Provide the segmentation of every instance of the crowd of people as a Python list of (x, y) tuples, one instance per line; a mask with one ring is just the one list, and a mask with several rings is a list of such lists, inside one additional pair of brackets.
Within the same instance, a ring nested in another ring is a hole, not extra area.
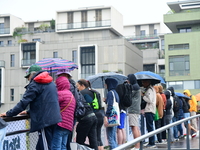
[[(22, 99), (16, 105), (16, 106), (4, 113), (0, 113), (0, 117), (6, 116), (11, 117), (20, 114), (29, 114), (31, 119), (31, 127), (30, 132), (38, 131), (38, 141), (36, 146), (36, 150), (71, 150), (70, 143), (73, 141), (77, 143), (91, 148), (95, 150), (104, 150), (101, 133), (102, 126), (105, 125), (107, 138), (110, 149), (114, 149), (120, 145), (126, 143), (127, 139), (125, 129), (125, 121), (127, 116), (133, 135), (133, 138), (137, 138), (145, 133), (145, 128), (149, 132), (181, 119), (196, 115), (197, 109), (197, 103), (195, 98), (188, 89), (182, 92), (186, 95), (184, 98), (176, 95), (173, 87), (169, 87), (164, 91), (162, 85), (152, 85), (151, 80), (141, 80), (142, 88), (138, 85), (137, 80), (134, 74), (128, 74), (126, 83), (130, 85), (132, 89), (130, 96), (132, 101), (130, 107), (125, 107), (122, 103), (123, 92), (118, 89), (118, 83), (116, 79), (112, 78), (107, 78), (105, 81), (105, 87), (108, 92), (104, 99), (103, 99), (107, 108), (97, 108), (96, 103), (93, 107), (93, 100), (96, 99), (96, 94), (94, 94), (89, 81), (81, 79), (76, 82), (72, 79), (72, 76), (67, 69), (62, 69), (58, 70), (55, 82), (48, 72), (44, 71), (38, 65), (32, 65), (25, 77), (29, 80), (29, 84), (25, 87), (26, 89)], [(116, 126), (108, 127), (108, 119), (111, 113), (114, 102), (119, 103), (120, 115), (120, 125)], [(149, 137), (148, 142), (143, 146), (151, 148), (156, 147), (156, 143), (165, 143), (167, 138), (165, 130), (155, 136)], [(182, 124), (174, 126), (170, 137), (171, 142), (178, 141), (179, 139), (184, 137)], [(199, 132), (197, 129), (197, 122), (195, 118), (187, 123), (184, 127), (189, 128), (189, 137), (191, 138), (199, 136)], [(84, 115), (80, 116), (76, 116), (77, 103), (79, 99), (83, 100)], [(0, 132), (5, 138), (5, 128), (7, 124), (0, 119)], [(136, 143), (131, 150), (140, 150), (140, 143)]]

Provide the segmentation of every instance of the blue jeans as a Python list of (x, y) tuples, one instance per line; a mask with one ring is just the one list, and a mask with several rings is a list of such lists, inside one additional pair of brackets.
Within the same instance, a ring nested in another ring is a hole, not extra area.
[[(153, 125), (154, 119), (154, 114), (152, 113), (145, 113), (146, 122), (146, 126), (148, 131), (148, 133), (154, 130), (154, 123)], [(149, 145), (155, 145), (155, 137), (153, 136), (151, 137), (149, 137)]]
[(0, 130), (0, 150), (3, 150), (3, 144), (6, 133), (6, 127), (1, 129)]
[(106, 129), (107, 137), (110, 147), (110, 149), (113, 149), (117, 147), (118, 146), (117, 143), (116, 136), (117, 126), (113, 126), (115, 127), (107, 127)]
[(71, 135), (71, 131), (61, 127), (57, 125), (54, 130), (52, 142), (52, 150), (67, 150), (66, 146), (69, 134), (70, 135)]
[[(180, 134), (181, 135), (183, 135), (183, 131), (182, 124), (179, 124), (177, 127)], [(184, 119), (183, 118), (183, 116), (181, 115), (179, 115), (178, 120)]]
[[(179, 138), (178, 137), (178, 128), (179, 127), (175, 126), (173, 128), (173, 134), (175, 139)], [(174, 116), (172, 119), (172, 122), (174, 122), (178, 121), (178, 117)]]

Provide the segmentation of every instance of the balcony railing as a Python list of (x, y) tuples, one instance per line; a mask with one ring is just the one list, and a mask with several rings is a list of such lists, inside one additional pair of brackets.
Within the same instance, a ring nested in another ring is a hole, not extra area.
[(93, 21), (85, 22), (69, 23), (57, 24), (57, 30), (65, 30), (78, 29), (87, 28), (102, 27), (107, 27), (111, 26), (111, 20), (104, 20), (102, 21)]
[(132, 36), (125, 36), (125, 37), (128, 41), (141, 40), (154, 39), (159, 39), (159, 34), (150, 34), (148, 35), (134, 36), (130, 35)]
[(0, 28), (0, 35), (3, 34), (10, 34), (10, 28)]
[(36, 59), (22, 59), (21, 65), (24, 66), (30, 66), (36, 62)]

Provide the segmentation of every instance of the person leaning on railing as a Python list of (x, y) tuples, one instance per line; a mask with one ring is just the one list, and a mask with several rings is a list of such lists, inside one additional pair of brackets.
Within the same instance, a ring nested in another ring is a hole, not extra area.
[(18, 114), (26, 109), (29, 104), (30, 108), (28, 112), (30, 115), (31, 121), (31, 125), (30, 132), (33, 132), (38, 131), (38, 135), (39, 137), (38, 142), (36, 148), (36, 150), (46, 150), (51, 149), (51, 145), (53, 134), (53, 130), (57, 123), (61, 121), (60, 109), (58, 101), (58, 97), (56, 87), (52, 77), (50, 76), (48, 72), (44, 71), (42, 71), (41, 67), (40, 67), (36, 65), (32, 65), (29, 69), (28, 74), (24, 77), (26, 78), (30, 81), (29, 84), (25, 87), (26, 89), (22, 99), (16, 105), (16, 106), (5, 113), (0, 114), (1, 117), (6, 116), (10, 117), (18, 115)]

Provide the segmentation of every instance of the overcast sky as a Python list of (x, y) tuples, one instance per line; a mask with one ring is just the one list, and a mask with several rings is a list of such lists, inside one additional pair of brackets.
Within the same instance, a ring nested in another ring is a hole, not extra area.
[(145, 23), (158, 22), (162, 22), (163, 20), (163, 14), (165, 14), (170, 10), (168, 6), (167, 7), (167, 2), (172, 2), (177, 1), (179, 0), (0, 0), (0, 14), (11, 14), (20, 18), (24, 21), (28, 21), (45, 20), (55, 19), (56, 10), (57, 11), (64, 10), (77, 9), (81, 7), (104, 6), (112, 6), (120, 12), (123, 16), (124, 21), (123, 22), (124, 25), (136, 24)]

